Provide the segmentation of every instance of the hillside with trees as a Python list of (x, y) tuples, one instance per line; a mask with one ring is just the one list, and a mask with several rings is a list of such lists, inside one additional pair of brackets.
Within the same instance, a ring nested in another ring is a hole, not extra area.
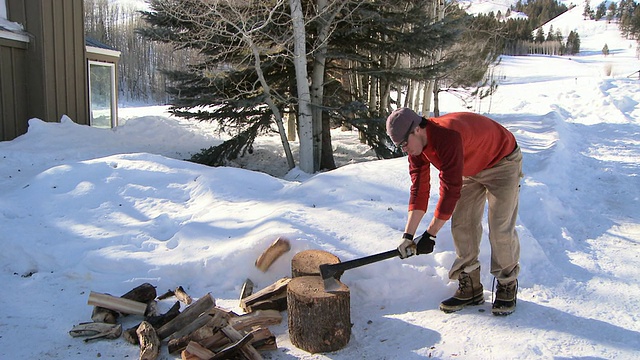
[[(222, 165), (228, 160), (251, 152), (256, 136), (266, 132), (278, 132), (290, 167), (299, 166), (309, 172), (334, 168), (330, 130), (339, 126), (358, 128), (362, 141), (371, 146), (381, 159), (401, 155), (386, 136), (384, 125), (385, 116), (396, 106), (407, 106), (425, 114), (439, 115), (438, 95), (444, 92), (454, 93), (466, 102), (491, 95), (497, 86), (492, 71), (500, 54), (576, 54), (581, 47), (578, 32), (563, 34), (552, 29), (545, 35), (540, 25), (568, 9), (554, 0), (540, 0), (515, 3), (510, 11), (524, 11), (528, 19), (507, 19), (501, 14), (469, 15), (456, 4), (431, 0), (411, 1), (316, 0), (227, 2), (227, 7), (218, 2), (154, 0), (148, 1), (146, 11), (106, 0), (85, 0), (86, 34), (122, 51), (119, 67), (120, 101), (169, 104), (174, 115), (199, 121), (216, 122), (229, 139), (196, 155), (192, 160), (212, 165)], [(618, 22), (621, 30), (627, 37), (638, 38), (640, 14), (636, 2), (623, 0), (618, 3), (601, 3), (593, 10), (585, 3), (585, 16)], [(300, 164), (296, 164), (287, 143), (295, 139), (300, 141)]]

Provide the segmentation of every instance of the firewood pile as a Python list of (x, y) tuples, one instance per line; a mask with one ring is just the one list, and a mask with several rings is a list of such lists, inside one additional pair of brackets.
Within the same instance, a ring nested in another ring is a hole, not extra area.
[[(94, 292), (90, 292), (88, 304), (93, 306), (92, 321), (75, 325), (69, 334), (74, 337), (84, 337), (85, 342), (98, 339), (116, 339), (122, 337), (129, 343), (140, 346), (140, 360), (153, 360), (159, 356), (161, 344), (165, 344), (170, 354), (181, 354), (182, 359), (263, 359), (259, 352), (277, 349), (275, 337), (268, 327), (282, 322), (282, 316), (279, 310), (281, 301), (277, 299), (288, 281), (283, 279), (255, 294), (249, 294), (240, 301), (247, 313), (240, 315), (216, 305), (215, 300), (209, 292), (194, 302), (180, 286), (172, 292), (179, 300), (165, 313), (157, 315), (157, 301), (169, 298), (168, 293), (156, 297), (155, 287), (146, 282), (120, 297)], [(124, 331), (119, 320), (125, 316), (142, 316), (140, 323)], [(180, 312), (181, 302), (188, 305)], [(260, 309), (252, 309), (253, 304), (258, 304)]]
[[(75, 325), (69, 334), (74, 337), (84, 337), (85, 342), (100, 339), (116, 339), (122, 337), (128, 342), (140, 348), (140, 360), (153, 360), (158, 358), (161, 346), (166, 346), (169, 354), (179, 354), (183, 360), (210, 359), (263, 359), (260, 352), (277, 349), (276, 338), (268, 327), (282, 323), (282, 310), (289, 313), (289, 333), (293, 345), (312, 353), (334, 351), (347, 345), (350, 335), (349, 291), (333, 294), (325, 293), (319, 273), (319, 265), (323, 263), (334, 263), (340, 261), (335, 255), (319, 250), (306, 250), (295, 255), (291, 262), (292, 277), (283, 277), (272, 284), (254, 293), (252, 280), (247, 279), (242, 287), (239, 306), (245, 313), (240, 315), (218, 306), (210, 292), (194, 300), (181, 286), (158, 296), (153, 285), (145, 283), (119, 297), (91, 291), (87, 304), (93, 306), (91, 321)], [(291, 248), (287, 239), (279, 238), (257, 258), (255, 266), (264, 273), (275, 260)], [(173, 298), (177, 300), (167, 312), (158, 314), (158, 301)], [(134, 323), (134, 316), (143, 318), (138, 324), (123, 331), (121, 319), (129, 315), (127, 322)]]
[[(194, 301), (181, 286), (158, 296), (153, 284), (145, 283), (118, 297), (103, 293), (90, 291), (88, 302), (93, 308), (90, 322), (81, 323), (73, 327), (69, 334), (74, 337), (84, 337), (85, 342), (100, 339), (116, 339), (123, 337), (127, 342), (140, 347), (140, 360), (155, 360), (159, 355), (161, 346), (166, 346), (169, 354), (180, 354), (181, 358), (186, 360), (207, 359), (262, 359), (260, 352), (277, 349), (276, 339), (268, 326), (280, 324), (282, 320), (281, 311), (286, 311), (287, 285), (291, 278), (285, 277), (257, 292), (253, 292), (253, 284), (248, 278), (243, 286), (240, 296), (240, 307), (246, 312), (241, 315), (217, 306), (212, 295), (208, 293)], [(290, 248), (287, 240), (279, 238), (257, 259), (255, 266), (265, 272), (276, 259)], [(158, 301), (168, 299), (174, 296), (177, 300), (167, 312), (158, 315)], [(126, 316), (129, 320), (134, 316), (143, 318), (138, 324), (128, 329), (123, 330), (121, 320)], [(184, 311), (180, 311), (181, 304), (185, 305)]]

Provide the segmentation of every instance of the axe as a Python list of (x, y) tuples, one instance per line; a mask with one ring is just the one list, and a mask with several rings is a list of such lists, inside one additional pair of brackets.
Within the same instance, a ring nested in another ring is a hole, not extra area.
[[(319, 267), (324, 284), (325, 292), (335, 292), (341, 289), (342, 287), (337, 278), (342, 275), (345, 270), (351, 269), (376, 262), (395, 257), (400, 257), (400, 253), (396, 247), (395, 249), (372, 255), (335, 264), (321, 264)], [(414, 241), (416, 244), (416, 251), (417, 255), (431, 253), (435, 245), (434, 237), (425, 232), (421, 235), (415, 238)]]

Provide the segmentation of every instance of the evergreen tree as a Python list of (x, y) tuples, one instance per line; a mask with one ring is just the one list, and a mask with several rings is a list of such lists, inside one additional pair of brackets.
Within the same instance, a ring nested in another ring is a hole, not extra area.
[(594, 17), (595, 20), (598, 21), (604, 17), (606, 13), (607, 10), (606, 5), (606, 4), (603, 0), (597, 7)]
[(608, 23), (609, 23), (616, 17), (617, 11), (617, 6), (615, 2), (611, 2), (608, 7), (606, 14), (606, 18)]
[(545, 40), (546, 41), (554, 41), (556, 40), (554, 31), (553, 26), (554, 25), (550, 25), (549, 31)]
[(534, 40), (537, 43), (543, 43), (545, 40), (544, 32), (542, 28), (540, 26), (537, 31)]
[(589, 0), (585, 0), (585, 5), (583, 9), (583, 13), (582, 14), (584, 19), (593, 19), (593, 10), (591, 9)]
[(568, 54), (574, 55), (580, 52), (580, 41), (579, 36), (577, 32), (571, 31), (568, 36), (567, 40), (566, 49)]

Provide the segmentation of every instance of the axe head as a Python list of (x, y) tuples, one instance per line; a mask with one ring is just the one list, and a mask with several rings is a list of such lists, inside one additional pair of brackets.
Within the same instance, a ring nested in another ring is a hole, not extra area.
[(332, 293), (346, 290), (346, 285), (337, 280), (344, 272), (337, 269), (331, 264), (321, 264), (319, 267), (322, 279), (324, 283), (324, 288), (326, 292)]

